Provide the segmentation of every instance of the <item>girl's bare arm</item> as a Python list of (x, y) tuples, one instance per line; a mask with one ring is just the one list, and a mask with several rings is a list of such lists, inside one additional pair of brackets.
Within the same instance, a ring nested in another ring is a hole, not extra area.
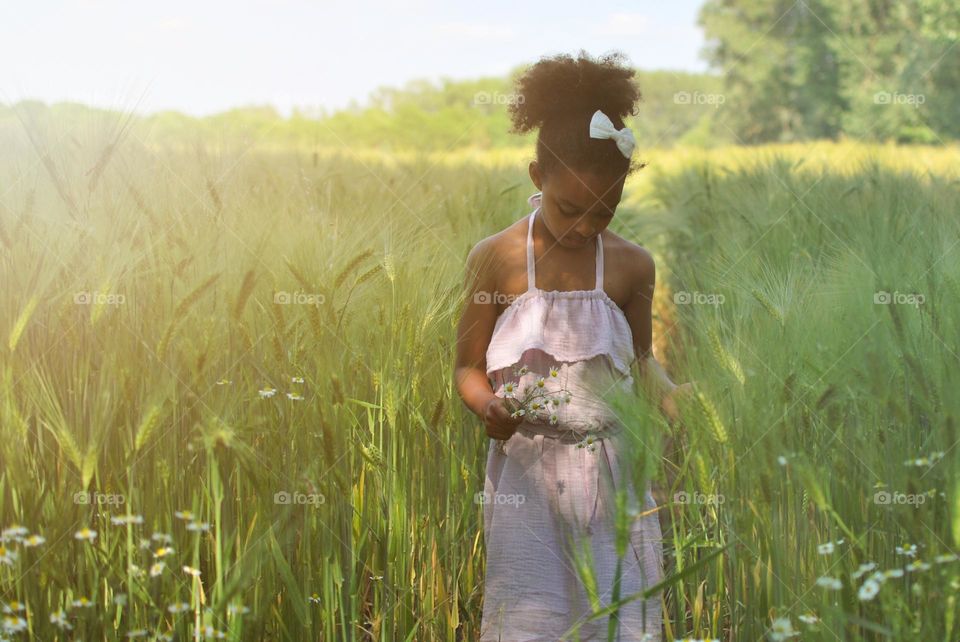
[(473, 247), (467, 258), (464, 287), (465, 297), (461, 319), (458, 326), (454, 375), (457, 390), (465, 405), (479, 417), (483, 418), (485, 405), (495, 396), (487, 377), (485, 355), (497, 317), (497, 308), (494, 295), (496, 285), (493, 241), (488, 237)]
[(640, 374), (642, 389), (659, 402), (678, 386), (670, 380), (666, 372), (653, 355), (652, 346), (652, 306), (655, 286), (656, 272), (654, 259), (647, 250), (637, 247), (637, 261), (630, 261), (636, 271), (631, 274), (632, 295), (624, 311), (632, 330), (636, 356)]

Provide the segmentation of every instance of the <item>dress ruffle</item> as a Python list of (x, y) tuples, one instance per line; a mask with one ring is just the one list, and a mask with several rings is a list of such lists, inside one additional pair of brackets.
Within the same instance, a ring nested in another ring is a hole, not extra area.
[(634, 358), (634, 349), (631, 329), (622, 311), (603, 291), (546, 291), (537, 289), (524, 292), (498, 318), (486, 352), (486, 369), (488, 376), (496, 371), (516, 364), (524, 353), (531, 348), (541, 350), (561, 362), (585, 361), (601, 354), (607, 356), (616, 370), (626, 376), (630, 376), (630, 366)]

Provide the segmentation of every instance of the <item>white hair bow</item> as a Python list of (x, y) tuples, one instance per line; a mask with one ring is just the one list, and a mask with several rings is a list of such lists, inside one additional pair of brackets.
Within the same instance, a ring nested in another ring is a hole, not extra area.
[(589, 134), (591, 138), (596, 138), (600, 139), (609, 138), (614, 139), (618, 148), (623, 155), (629, 159), (632, 155), (636, 143), (632, 131), (626, 127), (618, 130), (613, 124), (610, 118), (599, 109), (592, 116), (589, 129)]

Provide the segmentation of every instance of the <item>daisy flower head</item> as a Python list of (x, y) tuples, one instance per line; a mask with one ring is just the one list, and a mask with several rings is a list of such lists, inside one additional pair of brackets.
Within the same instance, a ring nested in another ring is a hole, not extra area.
[(97, 538), (97, 532), (87, 527), (85, 527), (74, 533), (75, 539), (83, 541), (86, 540), (91, 542)]
[(114, 525), (139, 524), (143, 524), (143, 517), (139, 515), (126, 514), (118, 516), (111, 517), (111, 523)]
[(189, 611), (190, 608), (188, 603), (184, 602), (175, 602), (168, 605), (167, 609), (169, 613), (175, 614), (184, 612)]
[(838, 579), (826, 576), (822, 576), (816, 579), (816, 585), (830, 590), (840, 590), (842, 587), (842, 582)]
[(19, 541), (29, 533), (28, 529), (18, 524), (14, 524), (14, 525), (3, 530), (0, 534), (0, 542), (3, 542), (13, 540)]
[(790, 619), (785, 617), (781, 617), (774, 620), (771, 626), (769, 633), (770, 640), (774, 642), (779, 642), (797, 636), (799, 633), (793, 629), (792, 623)]
[(858, 599), (862, 601), (868, 601), (873, 599), (880, 590), (880, 584), (871, 578), (867, 578), (858, 590)]
[(49, 619), (52, 624), (63, 630), (68, 630), (73, 628), (71, 624), (67, 620), (66, 612), (62, 608), (50, 614)]
[(18, 556), (17, 552), (12, 550), (1, 544), (0, 545), (0, 564), (4, 564), (12, 567)]
[(27, 621), (19, 616), (11, 615), (4, 615), (2, 622), (2, 628), (4, 633), (15, 633), (23, 631), (27, 628)]
[(39, 546), (47, 541), (42, 535), (38, 535), (34, 534), (23, 538), (23, 545), (28, 548), (32, 548), (35, 546)]

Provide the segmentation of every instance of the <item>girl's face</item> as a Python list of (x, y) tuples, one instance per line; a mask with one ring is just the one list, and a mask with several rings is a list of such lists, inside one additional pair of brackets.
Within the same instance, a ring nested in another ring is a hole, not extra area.
[(561, 246), (571, 249), (578, 249), (597, 242), (593, 238), (605, 229), (613, 217), (622, 195), (624, 177), (615, 177), (589, 172), (574, 172), (565, 168), (560, 168), (547, 177), (542, 175), (537, 164), (534, 160), (530, 165), (531, 179), (542, 193), (541, 214), (548, 230)]

